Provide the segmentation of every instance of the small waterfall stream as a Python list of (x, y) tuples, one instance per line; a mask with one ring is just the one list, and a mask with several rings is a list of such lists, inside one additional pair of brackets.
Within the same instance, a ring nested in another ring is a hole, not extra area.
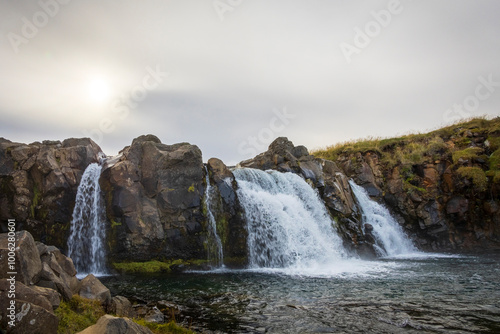
[(346, 256), (340, 237), (336, 233), (334, 226), (335, 222), (331, 219), (324, 205), (316, 191), (299, 176), (292, 173), (282, 173), (275, 171), (264, 171), (247, 168), (240, 168), (233, 171), (238, 184), (238, 196), (246, 216), (248, 235), (249, 263), (251, 268), (294, 268), (300, 271), (304, 269), (308, 270), (335, 263)]
[(395, 256), (416, 253), (418, 251), (409, 238), (405, 234), (401, 226), (395, 220), (384, 206), (370, 199), (364, 188), (356, 184), (354, 181), (350, 180), (349, 183), (358, 202), (361, 207), (363, 215), (363, 221), (373, 226), (373, 235), (376, 241), (376, 249), (380, 256)]
[(223, 266), (223, 252), (222, 243), (220, 238), (217, 232), (216, 220), (211, 210), (211, 195), (212, 187), (210, 184), (209, 173), (207, 168), (205, 165), (206, 179), (206, 183), (205, 196), (204, 198), (208, 221), (208, 248), (209, 263), (214, 264), (216, 268)]
[(104, 225), (105, 219), (104, 205), (99, 182), (102, 166), (97, 163), (92, 163), (86, 168), (77, 191), (75, 206), (73, 212), (68, 243), (68, 256), (73, 259), (75, 267), (79, 276), (91, 273), (95, 275), (107, 275), (106, 262), (106, 254), (104, 245), (105, 239), (105, 229)]

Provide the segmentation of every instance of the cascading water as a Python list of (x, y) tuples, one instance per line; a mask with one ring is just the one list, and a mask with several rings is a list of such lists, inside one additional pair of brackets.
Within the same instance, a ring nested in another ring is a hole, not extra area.
[(350, 179), (349, 183), (354, 194), (362, 210), (364, 223), (373, 226), (373, 231), (372, 233), (375, 238), (377, 252), (382, 256), (395, 256), (416, 253), (418, 251), (409, 238), (405, 234), (401, 226), (395, 220), (384, 206), (370, 199), (365, 189), (358, 185)]
[(342, 241), (335, 231), (334, 224), (318, 194), (298, 175), (291, 173), (282, 173), (275, 171), (264, 171), (246, 168), (241, 168), (233, 171), (238, 184), (238, 196), (245, 213), (247, 223), (248, 235), (249, 263), (251, 268), (295, 268), (300, 271), (304, 269), (309, 270), (337, 262), (347, 255), (342, 245)]
[(208, 238), (207, 242), (208, 250), (209, 262), (215, 264), (215, 267), (219, 267), (223, 266), (223, 251), (221, 239), (217, 233), (217, 229), (216, 222), (215, 218), (211, 210), (211, 193), (212, 189), (209, 178), (209, 173), (207, 168), (205, 165), (206, 179), (205, 204), (208, 221)]
[(75, 267), (80, 275), (91, 273), (95, 275), (106, 275), (107, 273), (105, 262), (105, 250), (104, 246), (105, 238), (105, 230), (104, 225), (105, 219), (103, 201), (99, 182), (102, 166), (97, 163), (92, 163), (86, 168), (77, 191), (75, 206), (73, 212), (69, 238), (68, 241), (68, 256), (73, 259)]

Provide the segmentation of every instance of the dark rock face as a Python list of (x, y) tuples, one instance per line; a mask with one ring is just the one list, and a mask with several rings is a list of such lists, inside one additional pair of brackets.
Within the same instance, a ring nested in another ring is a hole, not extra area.
[(334, 162), (322, 159), (309, 155), (308, 150), (303, 146), (295, 146), (286, 137), (280, 137), (271, 143), (268, 150), (252, 159), (241, 162), (238, 166), (263, 170), (272, 169), (284, 172), (291, 172), (301, 175), (310, 185), (318, 190), (331, 215), (337, 223), (337, 229), (343, 240), (346, 247), (365, 257), (374, 257), (373, 238), (366, 237), (363, 232), (360, 211), (355, 201), (346, 176), (337, 166)]
[[(421, 249), (433, 251), (486, 251), (492, 249), (500, 249), (500, 212), (498, 202), (498, 190), (494, 187), (480, 191), (468, 180), (458, 174), (450, 156), (443, 156), (438, 160), (432, 159), (410, 166), (400, 166), (388, 167), (379, 161), (379, 155), (374, 152), (367, 152), (363, 154), (359, 153), (341, 156), (337, 160), (338, 165), (359, 184), (363, 186), (377, 200), (385, 203), (388, 208), (409, 233)], [(459, 160), (457, 165), (482, 168), (480, 162)]]
[(216, 221), (217, 231), (223, 246), (224, 264), (229, 267), (244, 267), (247, 263), (247, 235), (246, 224), (242, 215), (242, 211), (236, 193), (237, 185), (233, 174), (222, 161), (216, 158), (212, 158), (208, 160), (207, 167), (209, 174), (209, 180), (214, 190), (211, 199), (210, 207)]
[(105, 194), (107, 216), (110, 223), (108, 234), (109, 255), (114, 260), (129, 260), (142, 261), (160, 257), (169, 258), (206, 258), (203, 249), (204, 233), (202, 224), (204, 220), (201, 205), (203, 190), (203, 166), (201, 152), (198, 147), (187, 143), (169, 145), (161, 144), (157, 137), (149, 135), (136, 138), (130, 147), (125, 148), (119, 157), (105, 164), (101, 176), (101, 187)]
[(60, 248), (65, 249), (78, 185), (85, 169), (90, 163), (98, 161), (98, 155), (101, 150), (98, 145), (88, 138), (78, 139), (71, 138), (63, 141), (46, 141), (42, 143), (36, 142), (28, 145), (12, 142), (0, 137), (0, 232), (7, 232), (6, 219), (16, 219), (17, 230), (23, 229), (31, 232), (35, 239), (47, 243), (53, 244)]

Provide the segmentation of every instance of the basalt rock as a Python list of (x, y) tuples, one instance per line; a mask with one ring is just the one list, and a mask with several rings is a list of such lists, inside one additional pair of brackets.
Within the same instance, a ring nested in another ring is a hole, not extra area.
[[(16, 233), (4, 233), (0, 234), (0, 278), (8, 278), (11, 276), (8, 272), (16, 272), (16, 280), (17, 280), (27, 285), (36, 284), (40, 278), (40, 274), (42, 267), (38, 250), (31, 234), (25, 231), (20, 231)], [(10, 256), (9, 253), (14, 255), (15, 262), (11, 265), (8, 260)]]
[(205, 237), (202, 224), (204, 220), (201, 205), (203, 190), (203, 166), (201, 152), (197, 146), (184, 143), (169, 145), (162, 144), (156, 136), (148, 135), (134, 139), (131, 146), (125, 148), (116, 159), (108, 161), (104, 166), (100, 181), (101, 187), (105, 194), (106, 211), (109, 222), (108, 238), (109, 256), (114, 261), (130, 260), (143, 261), (158, 258), (205, 258), (203, 244)]
[[(373, 199), (385, 204), (411, 237), (416, 241), (420, 249), (432, 251), (469, 251), (480, 252), (500, 249), (500, 182), (499, 147), (500, 133), (498, 129), (500, 118), (491, 120), (473, 121), (442, 129), (413, 139), (393, 139), (394, 144), (383, 149), (360, 152), (352, 151), (340, 154), (336, 159), (337, 165), (358, 184), (364, 187)], [(421, 147), (420, 151), (407, 158), (396, 157), (396, 153), (411, 149), (411, 147)], [(471, 173), (461, 174), (461, 170)]]
[(7, 219), (16, 219), (16, 230), (28, 230), (36, 240), (55, 245), (61, 249), (65, 249), (78, 185), (85, 169), (90, 163), (98, 161), (98, 156), (101, 151), (98, 145), (88, 138), (78, 139), (73, 138), (62, 141), (52, 141), (36, 142), (28, 145), (13, 142), (0, 137), (0, 232), (7, 232)]
[(229, 267), (244, 267), (247, 263), (247, 233), (246, 226), (236, 192), (237, 186), (233, 173), (229, 169), (222, 161), (216, 158), (210, 158), (207, 163), (207, 169), (209, 173), (209, 181), (212, 186), (212, 194), (210, 194), (210, 207), (216, 221), (217, 231), (222, 243), (224, 258), (224, 264)]

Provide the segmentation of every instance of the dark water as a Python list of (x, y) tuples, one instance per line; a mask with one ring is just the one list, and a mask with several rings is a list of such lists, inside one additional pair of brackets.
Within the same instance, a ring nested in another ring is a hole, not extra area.
[(190, 273), (147, 276), (128, 276), (104, 280), (114, 293), (152, 301), (166, 300), (180, 305), (182, 311), (178, 321), (192, 322), (192, 327), (200, 332), (253, 333), (257, 332), (280, 333), (458, 333), (500, 333), (500, 256), (482, 256), (476, 257), (393, 259), (353, 264), (361, 269), (318, 276), (313, 274), (301, 275), (284, 271), (230, 271), (214, 273)]

